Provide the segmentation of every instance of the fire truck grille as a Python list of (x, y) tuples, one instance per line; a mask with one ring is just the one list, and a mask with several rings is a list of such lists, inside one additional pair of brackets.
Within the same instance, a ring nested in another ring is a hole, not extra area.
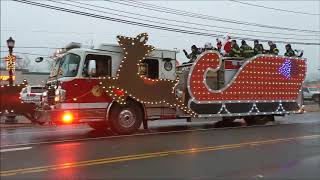
[(54, 101), (55, 95), (55, 89), (53, 88), (49, 89), (48, 90), (48, 95), (47, 93), (48, 100), (48, 104), (51, 105), (52, 105), (56, 102)]

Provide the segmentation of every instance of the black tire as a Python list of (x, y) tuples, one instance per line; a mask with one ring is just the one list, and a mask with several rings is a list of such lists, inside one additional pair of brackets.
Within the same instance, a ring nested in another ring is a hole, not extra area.
[(237, 118), (233, 117), (222, 117), (222, 121), (223, 121), (227, 123), (231, 123)]
[(253, 116), (248, 116), (244, 117), (244, 119), (246, 123), (248, 126), (257, 125), (264, 125), (270, 121), (275, 121), (274, 119), (274, 115), (257, 115)]
[(222, 117), (222, 120), (215, 123), (214, 126), (216, 128), (230, 127), (234, 127), (235, 126), (234, 119), (235, 121), (235, 117)]
[(88, 122), (88, 125), (92, 128), (98, 131), (101, 131), (106, 132), (108, 130), (108, 126), (106, 122), (104, 121), (100, 121), (102, 122)]
[(128, 100), (125, 105), (121, 105), (115, 102), (112, 106), (110, 110), (110, 113), (108, 121), (110, 123), (110, 127), (112, 131), (118, 134), (132, 134), (138, 130), (143, 120), (143, 112), (140, 105), (132, 100)]

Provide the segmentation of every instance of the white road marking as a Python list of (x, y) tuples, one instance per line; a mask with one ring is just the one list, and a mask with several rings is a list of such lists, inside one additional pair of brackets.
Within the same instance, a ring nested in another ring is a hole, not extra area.
[(16, 148), (4, 149), (0, 149), (1, 154), (2, 153), (5, 152), (16, 151), (27, 150), (33, 148), (31, 147), (22, 147), (20, 148)]

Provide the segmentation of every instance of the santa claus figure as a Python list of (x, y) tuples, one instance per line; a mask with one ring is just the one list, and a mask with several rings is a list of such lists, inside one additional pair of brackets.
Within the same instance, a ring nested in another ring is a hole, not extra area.
[(229, 35), (228, 34), (224, 40), (223, 46), (224, 54), (223, 52), (224, 56), (225, 56), (231, 52), (232, 46), (231, 48), (231, 43), (230, 39), (231, 39)]

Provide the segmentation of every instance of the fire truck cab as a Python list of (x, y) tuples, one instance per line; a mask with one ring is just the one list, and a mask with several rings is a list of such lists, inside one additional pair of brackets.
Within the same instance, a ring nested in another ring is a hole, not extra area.
[[(115, 77), (123, 57), (123, 51), (118, 45), (110, 44), (101, 44), (93, 48), (82, 48), (80, 44), (76, 43), (71, 43), (63, 50), (57, 53), (54, 58), (55, 62), (46, 86), (48, 91), (43, 94), (42, 106), (38, 108), (39, 116), (38, 121), (42, 124), (46, 122), (57, 124), (82, 123), (87, 123), (92, 127), (96, 129), (103, 129), (107, 128), (107, 120), (112, 110), (112, 101), (101, 89), (99, 85), (99, 79), (102, 77)], [(177, 62), (176, 57), (177, 50), (171, 50), (157, 49), (152, 52), (140, 63), (139, 68), (141, 75), (151, 79), (165, 79), (172, 80), (176, 79), (176, 66)], [(140, 118), (140, 121), (149, 119), (176, 118), (176, 111), (163, 104), (146, 106), (133, 101), (132, 106), (137, 106), (140, 108), (139, 117), (129, 108), (119, 113), (119, 119), (124, 126), (128, 126), (135, 121), (131, 118)], [(94, 73), (89, 73), (89, 71), (94, 71)], [(89, 67), (93, 64), (94, 67)]]

